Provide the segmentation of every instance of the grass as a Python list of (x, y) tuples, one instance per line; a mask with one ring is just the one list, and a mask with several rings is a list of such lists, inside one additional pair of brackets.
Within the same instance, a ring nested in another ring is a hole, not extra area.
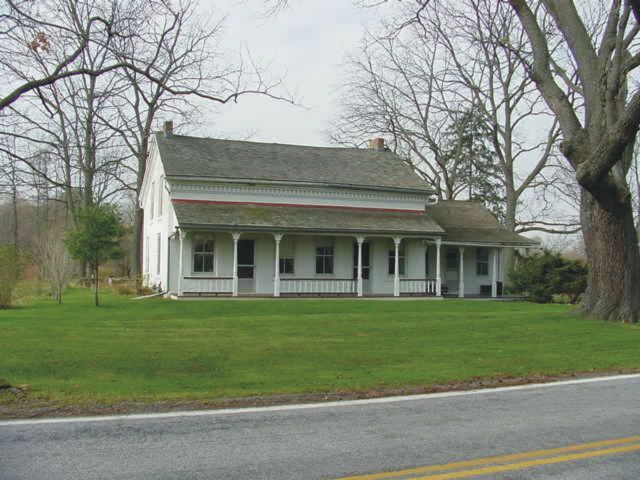
[[(608, 323), (576, 317), (567, 305), (537, 305), (528, 303), (451, 300), (442, 301), (272, 300), (226, 300), (179, 302), (160, 299), (137, 301), (105, 293), (102, 307), (94, 308), (88, 291), (79, 289), (68, 292), (63, 306), (42, 298), (0, 313), (0, 376), (14, 385), (30, 384), (29, 398), (79, 405), (91, 402), (210, 400), (223, 397), (315, 392), (356, 391), (413, 386), (427, 386), (481, 377), (516, 376), (640, 368), (640, 327)], [(0, 403), (12, 401), (5, 394)]]

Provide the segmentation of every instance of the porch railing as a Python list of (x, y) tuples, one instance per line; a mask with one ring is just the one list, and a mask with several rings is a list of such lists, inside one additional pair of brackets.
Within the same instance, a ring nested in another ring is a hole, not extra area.
[(427, 278), (420, 279), (402, 278), (400, 280), (400, 294), (417, 295), (436, 295), (436, 280)]
[(353, 279), (319, 278), (280, 278), (280, 294), (291, 294), (295, 295), (302, 294), (334, 294), (355, 295), (357, 291), (357, 281)]
[(190, 277), (183, 277), (181, 287), (183, 295), (202, 295), (231, 294), (233, 290), (233, 277), (208, 277), (192, 276)]

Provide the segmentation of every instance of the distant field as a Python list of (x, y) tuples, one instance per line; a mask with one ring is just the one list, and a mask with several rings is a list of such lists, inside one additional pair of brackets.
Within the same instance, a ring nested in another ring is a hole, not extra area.
[[(573, 372), (640, 369), (640, 327), (609, 323), (572, 316), (570, 306), (463, 300), (428, 301), (348, 300), (254, 300), (172, 301), (160, 299), (138, 301), (107, 294), (101, 307), (93, 308), (88, 290), (71, 290), (61, 306), (49, 300), (37, 300), (10, 311), (0, 311), (0, 376), (14, 385), (29, 384), (27, 399), (47, 399), (62, 404), (110, 403), (126, 401), (193, 400), (243, 396), (317, 392), (364, 391), (396, 387), (437, 385), (480, 377), (523, 376), (535, 374), (555, 375)], [(0, 403), (15, 402), (11, 395), (2, 394)]]

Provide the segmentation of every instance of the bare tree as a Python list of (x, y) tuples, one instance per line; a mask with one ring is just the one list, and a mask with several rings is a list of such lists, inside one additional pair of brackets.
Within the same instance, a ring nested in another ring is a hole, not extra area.
[[(242, 95), (254, 93), (282, 100), (290, 100), (274, 93), (280, 86), (280, 80), (268, 81), (252, 63), (250, 71), (242, 61), (230, 61), (218, 52), (220, 23), (201, 18), (195, 1), (139, 0), (132, 2), (85, 2), (78, 0), (64, 0), (55, 20), (69, 34), (84, 35), (83, 27), (95, 19), (108, 18), (120, 26), (101, 40), (92, 39), (73, 56), (73, 65), (80, 73), (65, 75), (21, 93), (21, 101), (9, 104), (3, 111), (0, 135), (15, 137), (20, 145), (16, 149), (0, 148), (39, 183), (44, 182), (56, 192), (54, 198), (63, 198), (71, 215), (83, 207), (113, 199), (130, 191), (138, 193), (145, 170), (152, 130), (159, 114), (188, 117), (193, 110), (192, 100), (196, 98), (219, 104), (237, 100)], [(45, 78), (65, 57), (66, 50), (54, 48), (53, 33), (47, 33), (27, 56), (28, 68), (16, 67), (15, 75)], [(142, 217), (138, 211), (134, 242), (134, 266), (138, 266), (139, 234)], [(29, 38), (31, 30), (19, 23), (12, 33), (17, 38)], [(5, 51), (7, 57), (17, 44)]]
[(60, 304), (62, 302), (64, 290), (66, 289), (74, 273), (74, 262), (67, 249), (65, 242), (65, 230), (59, 226), (50, 225), (48, 229), (44, 230), (37, 242), (35, 252), (41, 277), (49, 283), (51, 290), (52, 297)]
[[(247, 70), (242, 62), (230, 61), (218, 49), (221, 20), (202, 18), (197, 9), (197, 3), (191, 0), (173, 2), (158, 0), (143, 34), (125, 40), (119, 49), (132, 59), (143, 60), (154, 80), (133, 70), (120, 70), (118, 83), (123, 87), (118, 94), (111, 96), (118, 115), (113, 119), (103, 119), (113, 131), (117, 132), (135, 161), (132, 170), (135, 179), (131, 185), (137, 201), (145, 171), (153, 129), (160, 115), (181, 119), (183, 124), (192, 121), (196, 108), (193, 103), (194, 98), (202, 98), (215, 103), (223, 103), (249, 93), (265, 95), (279, 99), (286, 99), (274, 93), (280, 85), (280, 80), (266, 81), (252, 63), (251, 70)], [(140, 268), (140, 249), (142, 220), (142, 211), (138, 209), (134, 220), (132, 250), (132, 273), (137, 274)]]
[[(476, 111), (481, 119), (483, 131), (494, 155), (494, 168), (477, 168), (476, 173), (497, 182), (504, 193), (504, 223), (512, 231), (545, 231), (551, 233), (575, 232), (578, 227), (576, 220), (564, 218), (566, 214), (555, 220), (550, 219), (550, 203), (540, 202), (539, 212), (530, 207), (534, 197), (545, 197), (547, 188), (555, 183), (558, 129), (521, 60), (527, 55), (527, 37), (508, 5), (488, 0), (466, 0), (445, 5), (438, 1), (428, 5), (421, 3), (410, 14), (404, 13), (394, 23), (383, 26), (385, 33), (368, 41), (360, 57), (351, 62), (351, 79), (347, 86), (343, 110), (332, 138), (343, 143), (349, 139), (375, 134), (390, 135), (398, 152), (405, 155), (435, 188), (440, 198), (457, 198), (464, 196), (468, 177), (464, 175), (465, 156), (446, 154), (460, 147), (445, 134), (462, 111)], [(525, 197), (530, 204), (523, 208)]]
[[(92, 8), (94, 2), (81, 0), (47, 0), (39, 2), (24, 0), (5, 0), (0, 13), (0, 70), (3, 74), (5, 91), (0, 95), (0, 111), (9, 106), (25, 94), (53, 84), (62, 79), (80, 76), (96, 76), (122, 68), (128, 68), (144, 71), (142, 67), (116, 56), (110, 62), (96, 66), (90, 66), (80, 61), (85, 51), (93, 47), (110, 48), (115, 38), (132, 36), (136, 34), (137, 28), (144, 20), (141, 9), (145, 2), (129, 2), (126, 8), (118, 2), (102, 2), (99, 8)], [(82, 14), (88, 9), (92, 9), (92, 14), (88, 16)], [(46, 69), (37, 68), (45, 65)]]
[[(590, 3), (577, 5), (571, 0), (541, 0), (538, 13), (525, 0), (509, 0), (509, 4), (517, 15), (527, 35), (533, 54), (529, 67), (531, 76), (560, 125), (562, 136), (561, 150), (581, 188), (581, 221), (589, 267), (588, 287), (581, 304), (581, 311), (599, 318), (635, 322), (640, 318), (640, 254), (627, 175), (631, 166), (633, 149), (640, 122), (640, 90), (629, 91), (630, 81), (640, 64), (638, 37), (640, 30), (640, 7), (637, 2), (613, 0), (602, 24), (591, 25), (588, 20)], [(556, 58), (549, 46), (550, 33), (543, 25), (541, 17), (543, 13), (551, 18), (554, 29), (551, 33), (562, 39), (567, 60)], [(579, 107), (572, 103), (564, 89), (569, 88), (582, 99)]]
[(342, 97), (342, 109), (331, 133), (332, 141), (361, 147), (363, 142), (375, 135), (390, 136), (392, 148), (435, 188), (437, 196), (442, 199), (454, 199), (464, 192), (466, 185), (460, 178), (464, 160), (461, 155), (456, 155), (459, 145), (447, 145), (445, 139), (454, 127), (453, 114), (464, 110), (459, 98), (449, 90), (447, 82), (447, 63), (442, 64), (442, 43), (435, 31), (426, 41), (410, 36), (406, 40), (402, 38), (369, 36), (363, 45), (360, 56), (350, 59), (348, 78)]

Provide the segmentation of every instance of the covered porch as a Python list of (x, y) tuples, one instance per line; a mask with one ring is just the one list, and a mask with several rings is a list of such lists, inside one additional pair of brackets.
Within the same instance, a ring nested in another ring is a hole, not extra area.
[(311, 234), (276, 232), (178, 230), (170, 248), (178, 250), (177, 263), (170, 269), (175, 273), (170, 276), (170, 292), (177, 297), (202, 296), (347, 296), (356, 297), (379, 296), (427, 296), (438, 297), (444, 295), (497, 297), (501, 292), (501, 248), (451, 245), (436, 237), (367, 235), (346, 235), (341, 233)]
[[(227, 205), (205, 202), (174, 202), (177, 220), (175, 232), (169, 240), (169, 278), (167, 292), (176, 297), (217, 295), (240, 296), (394, 296), (474, 296), (497, 297), (502, 293), (504, 249), (519, 246), (521, 238), (499, 226), (493, 217), (482, 219), (482, 226), (465, 226), (471, 215), (461, 215), (460, 210), (468, 209), (475, 213), (478, 207), (466, 202), (452, 210), (449, 206), (429, 205), (425, 211), (274, 206), (253, 204)], [(440, 222), (448, 222), (456, 227), (443, 229)]]

